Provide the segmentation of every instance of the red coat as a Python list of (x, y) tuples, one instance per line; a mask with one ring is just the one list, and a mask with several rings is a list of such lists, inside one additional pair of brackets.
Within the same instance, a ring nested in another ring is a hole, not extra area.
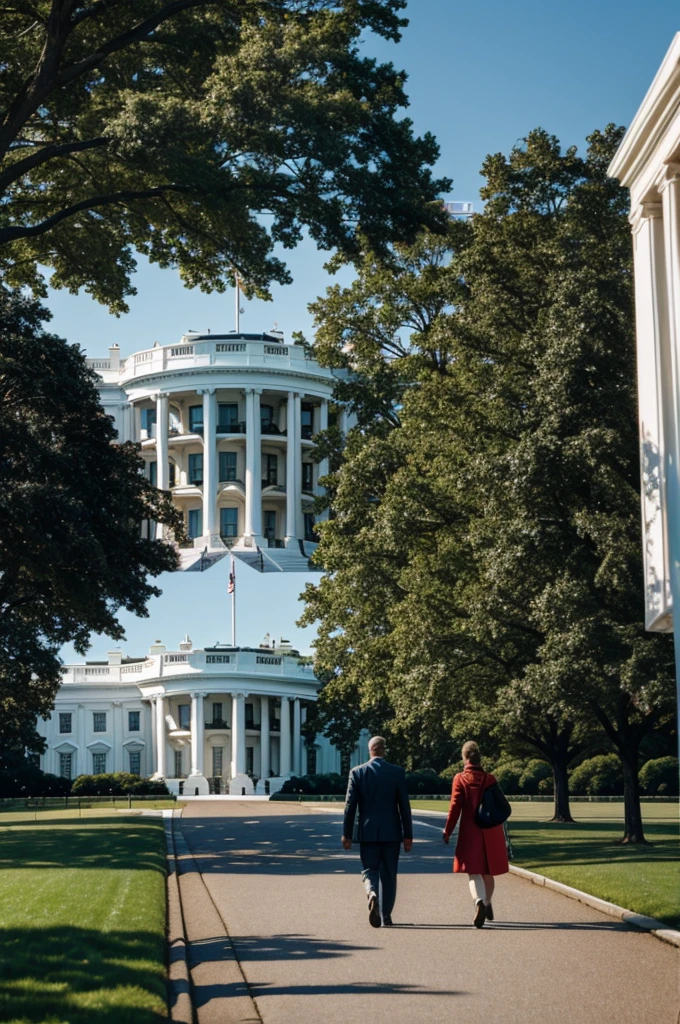
[(453, 863), (453, 872), (499, 875), (509, 871), (503, 825), (484, 830), (476, 824), (474, 816), (481, 797), (481, 782), (484, 790), (496, 782), (495, 777), (488, 773), (485, 778), (483, 768), (467, 763), (463, 771), (453, 778), (451, 803), (444, 830), (447, 836), (452, 833), (460, 816), (461, 820), (458, 840)]

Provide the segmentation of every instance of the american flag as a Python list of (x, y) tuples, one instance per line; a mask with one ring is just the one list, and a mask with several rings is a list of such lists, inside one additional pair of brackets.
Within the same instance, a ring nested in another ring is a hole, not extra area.
[(233, 594), (235, 591), (235, 564), (233, 556), (231, 558), (231, 569), (229, 575), (228, 590), (228, 594)]

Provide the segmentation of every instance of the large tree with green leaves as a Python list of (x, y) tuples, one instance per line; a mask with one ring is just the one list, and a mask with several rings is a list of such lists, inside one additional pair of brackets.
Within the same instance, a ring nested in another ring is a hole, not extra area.
[(58, 0), (14, 1), (2, 7), (2, 70), (0, 74), (0, 265), (8, 283), (45, 290), (38, 267), (51, 267), (53, 287), (84, 288), (116, 312), (125, 311), (136, 251), (164, 267), (177, 265), (187, 286), (222, 290), (237, 268), (247, 288), (265, 296), (270, 282), (291, 280), (283, 262), (271, 253), (275, 243), (295, 246), (305, 227), (320, 247), (356, 254), (358, 224), (379, 250), (395, 239), (413, 236), (420, 225), (441, 223), (443, 213), (434, 198), (450, 183), (433, 179), (428, 168), (439, 154), (432, 136), (414, 137), (411, 122), (400, 114), (406, 103), (403, 72), (361, 54), (361, 38), (371, 32), (396, 42), (405, 23), (399, 16), (404, 0)]
[[(485, 212), (474, 219), (448, 271), (461, 290), (436, 320), (439, 360), (428, 359), (430, 331), (415, 331), (399, 363), (370, 330), (366, 296), (357, 301), (357, 289), (333, 293), (316, 307), (323, 334), (335, 330), (324, 313), (344, 304), (345, 334), (332, 342), (343, 358), (354, 358), (359, 375), (353, 398), (360, 405), (367, 390), (361, 375), (376, 381), (406, 371), (397, 420), (381, 417), (373, 400), (332, 486), (336, 518), (323, 528), (320, 554), (329, 575), (307, 593), (306, 621), (320, 619), (319, 655), (327, 663), (341, 655), (360, 681), (376, 641), (383, 657), (384, 685), (400, 717), (437, 717), (450, 723), (475, 702), (502, 716), (513, 693), (538, 694), (545, 713), (543, 734), (525, 733), (544, 745), (550, 717), (567, 728), (573, 709), (596, 718), (621, 758), (626, 782), (624, 840), (644, 841), (636, 776), (641, 742), (672, 713), (673, 652), (670, 638), (646, 634), (643, 626), (631, 256), (626, 194), (605, 173), (621, 132), (610, 128), (591, 137), (586, 155), (561, 150), (557, 140), (542, 131), (534, 132), (506, 158), (499, 154), (485, 161)], [(381, 555), (393, 588), (371, 598), (380, 613), (378, 637), (363, 642), (347, 620), (363, 614), (365, 579), (373, 576)], [(356, 543), (363, 512), (351, 484), (357, 459), (362, 479), (379, 479), (383, 466), (391, 478), (364, 502), (363, 521), (371, 539)], [(562, 741), (559, 728), (548, 755), (556, 772)]]
[(14, 747), (19, 737), (22, 745), (36, 750), (35, 717), (49, 714), (60, 679), (59, 647), (70, 641), (83, 653), (91, 632), (104, 633), (117, 640), (124, 635), (115, 613), (122, 607), (143, 617), (149, 598), (161, 592), (147, 579), (177, 567), (174, 547), (142, 537), (139, 527), (144, 519), (153, 519), (181, 532), (181, 519), (167, 494), (150, 485), (143, 474), (143, 464), (134, 444), (114, 444), (115, 429), (100, 405), (94, 376), (78, 348), (43, 330), (44, 309), (18, 292), (0, 288), (0, 523), (0, 744)]

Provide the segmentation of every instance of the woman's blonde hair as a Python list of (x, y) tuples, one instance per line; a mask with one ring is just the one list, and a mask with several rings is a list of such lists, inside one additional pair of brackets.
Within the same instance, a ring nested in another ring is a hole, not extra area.
[(481, 762), (481, 754), (478, 744), (474, 741), (467, 741), (462, 748), (462, 757), (464, 761), (468, 761), (474, 765), (479, 765)]

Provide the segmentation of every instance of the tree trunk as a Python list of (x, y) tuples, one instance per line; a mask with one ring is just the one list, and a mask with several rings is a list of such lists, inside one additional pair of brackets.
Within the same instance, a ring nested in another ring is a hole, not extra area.
[(567, 770), (567, 759), (559, 756), (552, 759), (552, 767), (554, 786), (554, 809), (553, 822), (561, 822), (574, 823), (570, 810), (570, 801), (569, 786)]
[(624, 782), (624, 834), (621, 841), (624, 844), (646, 844), (642, 822), (638, 773), (637, 749), (633, 752), (620, 753)]

